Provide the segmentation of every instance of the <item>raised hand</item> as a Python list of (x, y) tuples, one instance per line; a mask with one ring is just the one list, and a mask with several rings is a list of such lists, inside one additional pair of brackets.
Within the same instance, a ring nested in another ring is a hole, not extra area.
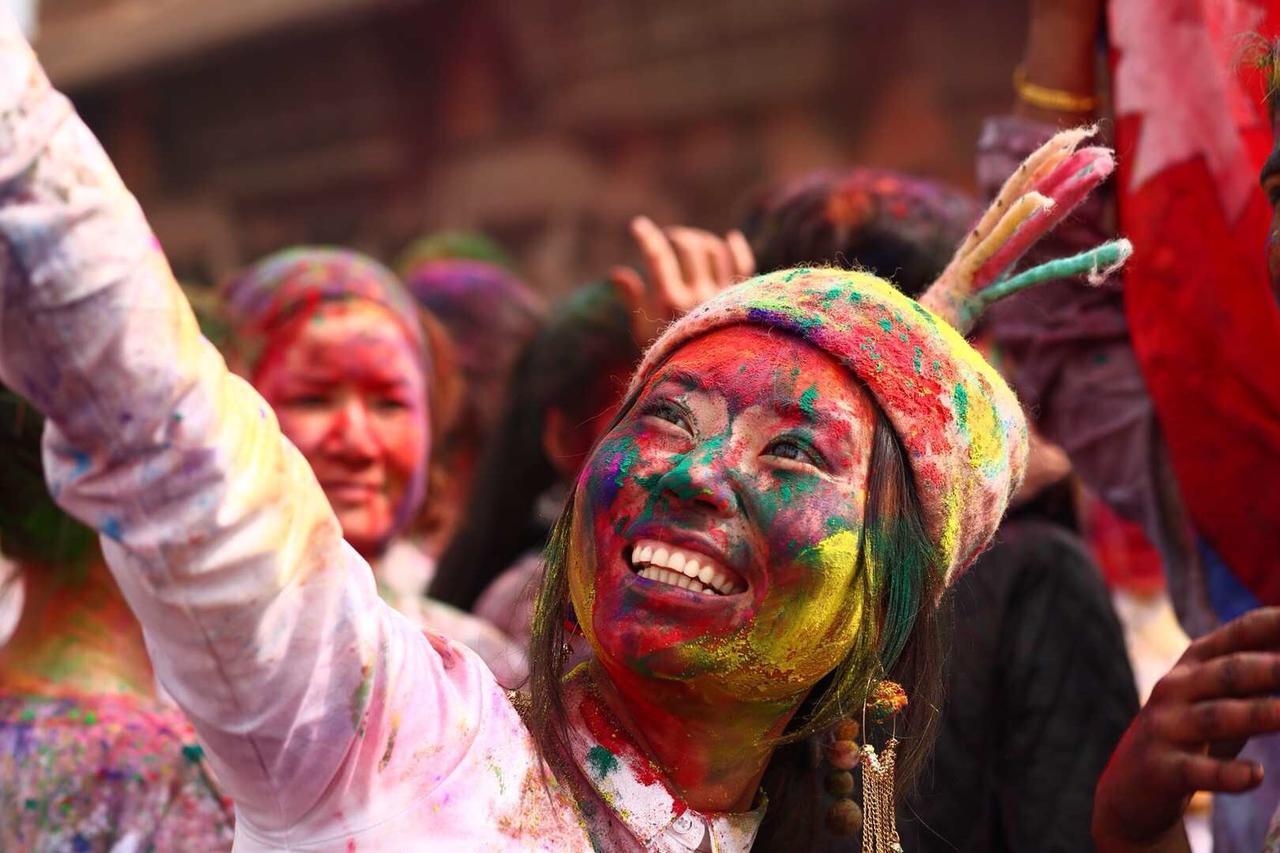
[(1171, 671), (1157, 684), (1148, 702), (1122, 737), (1096, 789), (1093, 822), (1093, 837), (1101, 853), (1128, 851), (1180, 851), (1188, 849), (1180, 818), (1191, 796), (1198, 791), (1237, 793), (1256, 788), (1264, 778), (1261, 765), (1235, 758), (1247, 738), (1280, 729), (1280, 630), (1280, 607), (1255, 610), (1194, 642)]
[(632, 309), (634, 338), (643, 348), (657, 336), (662, 327), (726, 288), (752, 275), (755, 266), (752, 251), (740, 231), (731, 231), (722, 238), (704, 230), (679, 226), (660, 228), (647, 217), (636, 217), (631, 224), (631, 231), (642, 252), (647, 276), (630, 267), (618, 266), (609, 271), (610, 280), (625, 303)]

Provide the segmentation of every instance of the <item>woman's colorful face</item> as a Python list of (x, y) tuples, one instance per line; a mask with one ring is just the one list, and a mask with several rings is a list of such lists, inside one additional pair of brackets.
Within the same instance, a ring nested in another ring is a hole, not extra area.
[(750, 326), (736, 326), (708, 333), (681, 347), (652, 377), (631, 408), (598, 445), (579, 476), (569, 572), (573, 605), (601, 663), (615, 676), (694, 681), (707, 695), (767, 700), (801, 696), (850, 652), (858, 629), (870, 582), (855, 575), (864, 508), (874, 415), (868, 396), (843, 368), (820, 351), (790, 336)]
[(367, 301), (327, 302), (273, 339), (255, 374), (255, 385), (276, 412), (282, 430), (309, 461), (352, 546), (365, 555), (375, 555), (420, 504), (424, 474), (430, 450), (429, 411), (423, 367), (419, 355), (395, 316), (379, 305)]

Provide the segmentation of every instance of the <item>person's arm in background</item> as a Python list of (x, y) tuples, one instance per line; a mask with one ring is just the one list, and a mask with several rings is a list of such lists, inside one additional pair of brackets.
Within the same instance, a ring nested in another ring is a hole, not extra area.
[(403, 810), (423, 794), (406, 748), (391, 756), (397, 730), (402, 743), (441, 745), (432, 762), (444, 768), (468, 747), (470, 728), (447, 712), (462, 709), (478, 720), (497, 687), (470, 654), (433, 646), (378, 599), (371, 570), (349, 546), (306, 461), (282, 436), (269, 407), (246, 383), (230, 374), (211, 344), (204, 340), (145, 218), (92, 134), (50, 84), (10, 16), (0, 13), (0, 379), (46, 413), (45, 459), (51, 491), (63, 507), (101, 533), (105, 556), (143, 630), (157, 675), (198, 729), (223, 788), (236, 801), (243, 830), (283, 846)]
[[(1006, 371), (1040, 433), (1065, 450), (1083, 483), (1121, 516), (1138, 524), (1164, 560), (1171, 594), (1185, 628), (1194, 635), (1216, 624), (1204, 587), (1195, 546), (1169, 465), (1156, 413), (1130, 340), (1121, 282), (1117, 276), (1098, 288), (1071, 281), (1055, 282), (992, 307), (986, 327), (1012, 369)], [(1102, 0), (1031, 0), (1028, 42), (1021, 68), (1026, 83), (1086, 99), (1094, 95), (1098, 29), (1103, 9)], [(1093, 122), (1094, 111), (1057, 111), (1039, 108), (1018, 97), (1012, 115), (994, 117), (987, 122), (980, 141), (977, 166), (980, 189), (990, 198), (1020, 162), (1061, 127)], [(1111, 205), (1105, 192), (1088, 198), (1067, 221), (1046, 237), (1028, 264), (1044, 254), (1062, 256), (1083, 250), (1114, 234)]]

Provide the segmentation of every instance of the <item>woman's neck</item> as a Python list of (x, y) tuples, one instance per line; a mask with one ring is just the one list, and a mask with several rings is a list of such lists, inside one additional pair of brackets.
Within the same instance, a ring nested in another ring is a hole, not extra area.
[(697, 688), (681, 682), (656, 682), (631, 676), (612, 678), (596, 660), (591, 661), (590, 675), (599, 695), (628, 733), (665, 773), (669, 781), (687, 805), (701, 812), (744, 812), (752, 809), (764, 773), (775, 748), (775, 741), (791, 719), (802, 697), (780, 702), (761, 703), (721, 700), (702, 696)]
[(141, 629), (101, 561), (95, 561), (81, 571), (25, 566), (21, 573), (25, 593), (22, 615), (11, 639), (0, 651), (0, 691), (55, 697), (109, 693), (154, 696), (154, 676), (144, 645)]

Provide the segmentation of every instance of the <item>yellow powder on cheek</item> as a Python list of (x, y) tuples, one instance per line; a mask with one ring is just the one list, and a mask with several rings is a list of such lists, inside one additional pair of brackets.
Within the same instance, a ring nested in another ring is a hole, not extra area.
[(807, 594), (757, 615), (756, 624), (724, 647), (725, 683), (734, 694), (746, 698), (775, 698), (807, 690), (843, 660), (854, 644), (866, 604), (865, 588), (854, 579), (860, 537), (851, 531), (842, 531), (828, 537), (813, 548), (811, 564), (814, 581)]

